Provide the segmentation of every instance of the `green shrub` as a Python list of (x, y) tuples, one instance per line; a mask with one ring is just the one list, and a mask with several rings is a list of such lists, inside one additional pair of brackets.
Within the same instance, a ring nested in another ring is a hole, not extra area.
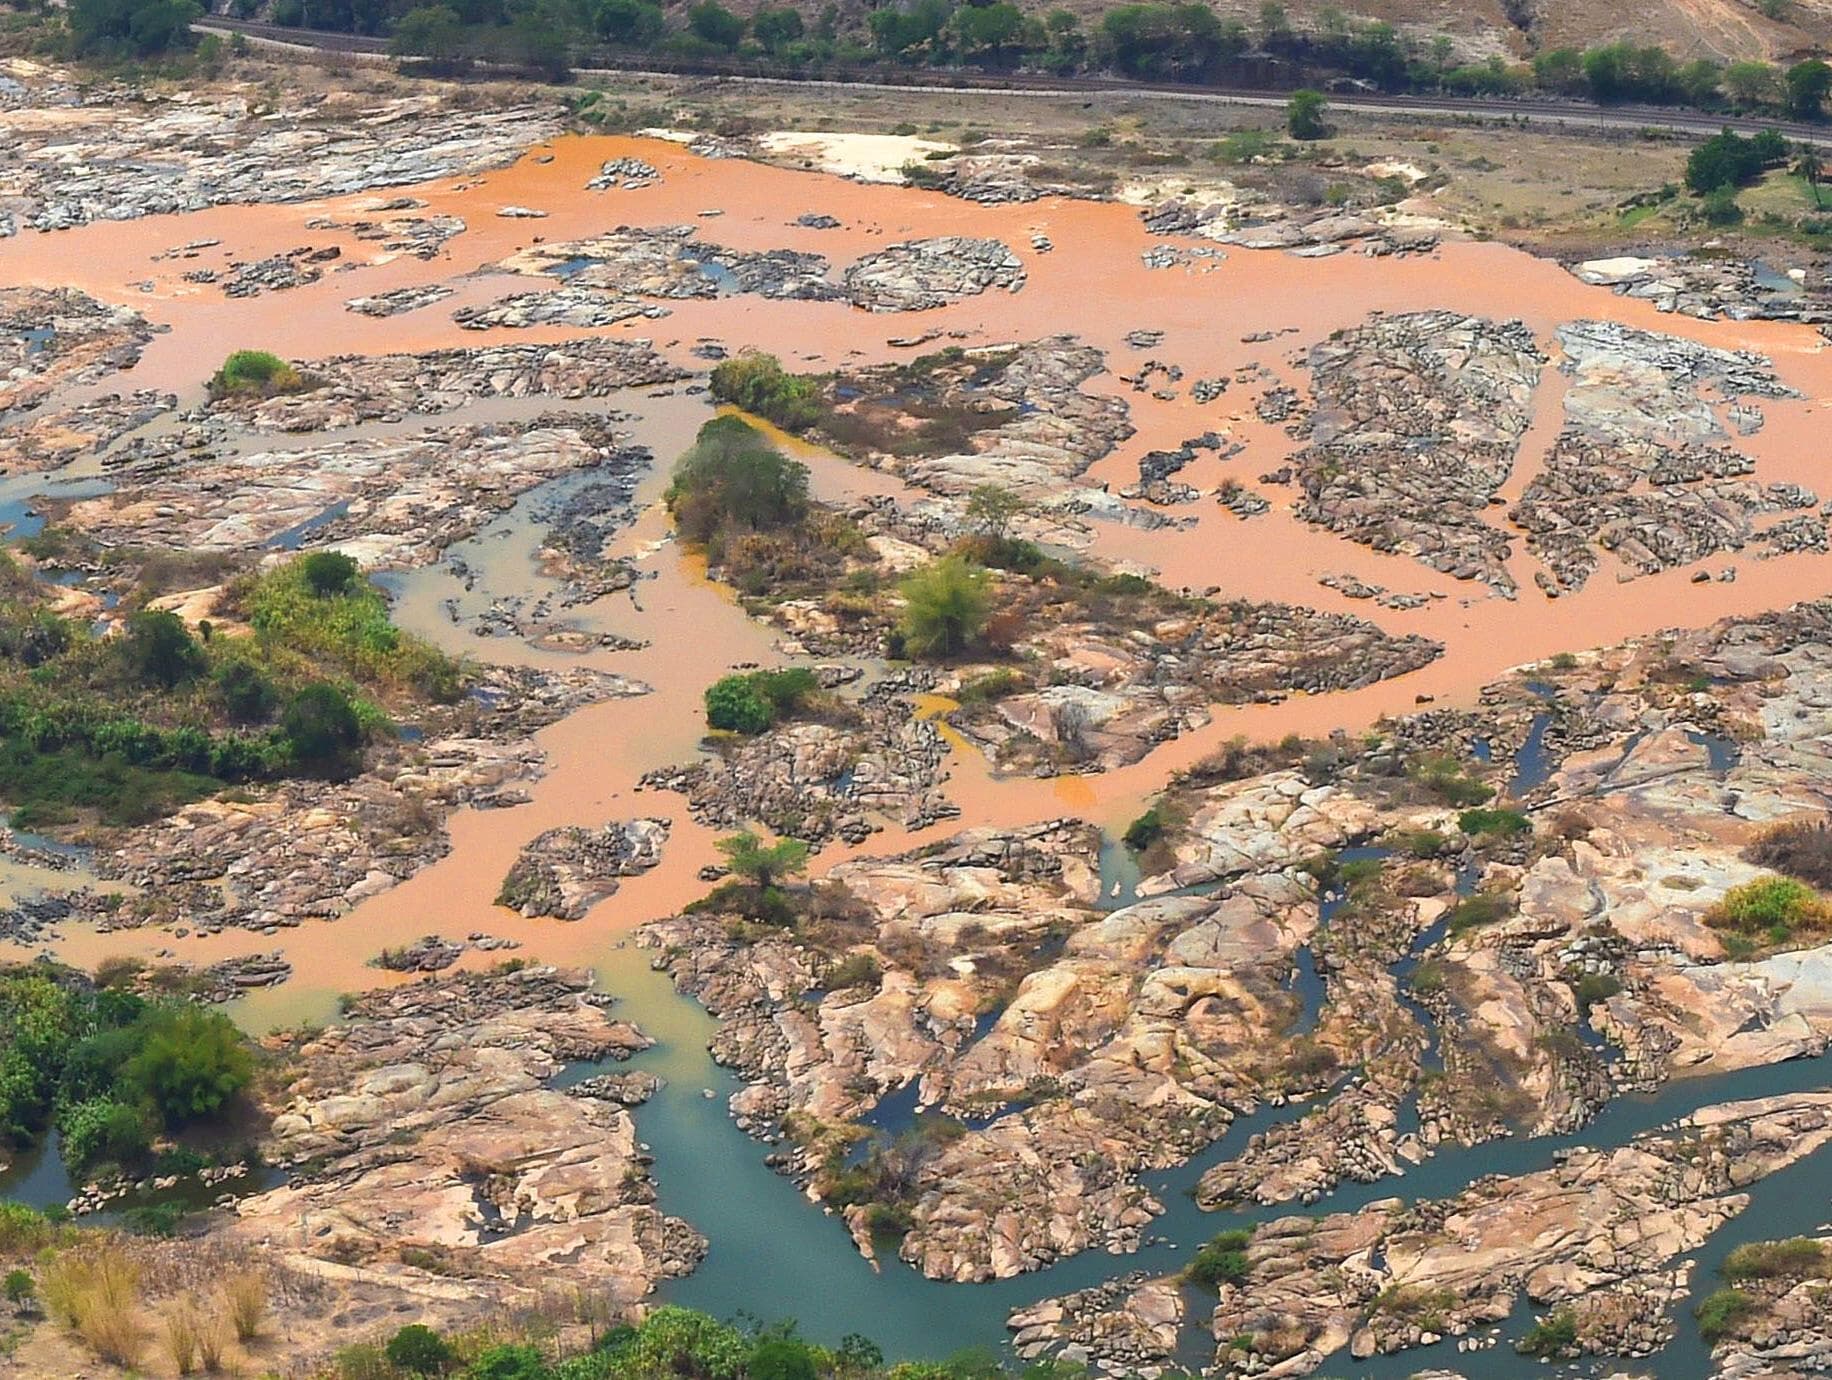
[(717, 364), (711, 373), (709, 390), (713, 398), (763, 418), (790, 431), (801, 431), (817, 422), (823, 413), (817, 381), (785, 371), (774, 355), (749, 351)]
[(1475, 808), (1462, 811), (1458, 819), (1459, 828), (1465, 834), (1473, 837), (1514, 835), (1531, 831), (1531, 821), (1527, 815), (1515, 810), (1496, 808)]
[(1184, 1271), (1185, 1280), (1194, 1285), (1213, 1291), (1225, 1283), (1238, 1283), (1246, 1278), (1250, 1267), (1246, 1251), (1252, 1239), (1252, 1231), (1236, 1229), (1218, 1234), (1199, 1249)]
[(703, 696), (709, 727), (747, 734), (761, 733), (777, 721), (794, 713), (819, 687), (814, 674), (805, 667), (726, 676), (708, 688)]
[(243, 723), (261, 722), (271, 716), (278, 703), (278, 696), (270, 678), (251, 660), (237, 656), (220, 662), (212, 676), (217, 695), (229, 717)]
[(129, 617), (123, 645), (125, 656), (134, 675), (143, 684), (172, 689), (203, 674), (207, 665), (203, 649), (180, 618), (172, 612), (143, 610)]
[(992, 599), (987, 572), (955, 556), (948, 556), (910, 575), (899, 587), (907, 605), (899, 627), (906, 650), (918, 658), (945, 658), (963, 651), (981, 635)]
[(1578, 1338), (1576, 1314), (1570, 1309), (1560, 1309), (1539, 1319), (1517, 1344), (1517, 1349), (1521, 1354), (1538, 1358), (1552, 1358), (1562, 1356), (1576, 1347)]
[(237, 350), (228, 356), (219, 370), (208, 383), (211, 397), (248, 394), (269, 396), (300, 391), (306, 385), (303, 377), (294, 366), (272, 353), (256, 350)]
[(333, 551), (316, 551), (300, 557), (299, 565), (305, 583), (315, 596), (322, 598), (346, 595), (357, 592), (360, 580), (360, 567), (354, 559), (342, 553)]
[(1797, 926), (1815, 923), (1824, 918), (1825, 907), (1817, 892), (1802, 882), (1788, 877), (1770, 876), (1757, 879), (1732, 889), (1707, 916), (1707, 924), (1743, 932), (1766, 931), (1784, 938)]
[(701, 427), (695, 442), (677, 464), (664, 499), (685, 539), (709, 547), (709, 559), (715, 557), (710, 542), (727, 529), (755, 532), (785, 527), (800, 522), (809, 512), (807, 467), (783, 455), (762, 435), (736, 417), (720, 417)]
[(723, 678), (707, 688), (703, 696), (707, 721), (711, 728), (749, 735), (760, 734), (770, 727), (774, 718), (771, 707), (746, 675), (731, 675)]
[(246, 1086), (254, 1070), (251, 1055), (233, 1023), (224, 1014), (188, 1005), (153, 1009), (144, 1023), (142, 1046), (122, 1070), (122, 1086), (137, 1089), (168, 1125), (176, 1127), (217, 1113)]
[(0, 1201), (0, 1254), (16, 1256), (35, 1254), (51, 1245), (56, 1237), (56, 1230), (45, 1214), (22, 1203), (11, 1201)]
[(813, 1354), (808, 1345), (792, 1337), (773, 1336), (759, 1340), (746, 1365), (747, 1380), (816, 1380), (817, 1371)]
[(7, 1301), (18, 1307), (32, 1299), (36, 1293), (34, 1278), (26, 1269), (14, 1268), (6, 1274), (0, 1289)]
[(105, 1097), (70, 1106), (60, 1117), (60, 1150), (65, 1163), (78, 1171), (87, 1171), (104, 1163), (131, 1169), (150, 1152), (150, 1138), (144, 1116), (138, 1108)]
[(291, 698), (283, 715), (281, 728), (297, 765), (313, 771), (342, 772), (351, 768), (364, 737), (362, 726), (349, 696), (337, 686), (321, 681), (308, 684)]
[(412, 1324), (399, 1329), (386, 1345), (385, 1355), (388, 1362), (400, 1370), (423, 1376), (443, 1374), (451, 1365), (454, 1359), (451, 1347), (436, 1331), (422, 1324)]
[(1167, 826), (1161, 807), (1153, 805), (1129, 824), (1122, 838), (1123, 843), (1130, 849), (1136, 852), (1144, 851), (1164, 836)]
[(1734, 1284), (1755, 1280), (1781, 1278), (1796, 1280), (1821, 1275), (1827, 1263), (1827, 1252), (1823, 1243), (1812, 1238), (1797, 1237), (1776, 1241), (1745, 1244), (1732, 1250), (1719, 1270), (1723, 1277)]
[(1694, 1311), (1701, 1335), (1707, 1343), (1714, 1343), (1731, 1334), (1755, 1312), (1756, 1302), (1752, 1296), (1737, 1288), (1723, 1288), (1713, 1292)]

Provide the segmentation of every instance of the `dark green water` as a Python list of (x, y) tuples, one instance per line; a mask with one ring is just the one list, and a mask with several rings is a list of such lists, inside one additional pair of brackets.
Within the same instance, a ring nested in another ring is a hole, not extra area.
[[(1091, 1251), (1019, 1278), (967, 1286), (930, 1281), (892, 1257), (876, 1271), (857, 1254), (843, 1225), (763, 1163), (767, 1148), (738, 1130), (725, 1101), (741, 1084), (705, 1054), (715, 1024), (697, 1005), (676, 995), (667, 976), (648, 968), (648, 952), (625, 946), (600, 969), (605, 988), (620, 997), (617, 1014), (636, 1021), (660, 1043), (629, 1065), (662, 1074), (669, 1085), (634, 1113), (640, 1136), (653, 1150), (662, 1209), (690, 1220), (711, 1241), (707, 1257), (694, 1276), (665, 1285), (664, 1298), (729, 1318), (743, 1311), (768, 1320), (796, 1317), (807, 1335), (829, 1343), (854, 1330), (868, 1334), (892, 1357), (933, 1357), (966, 1346), (999, 1346), (1010, 1310), (1049, 1296), (1084, 1288), (1135, 1268), (1161, 1274), (1177, 1270), (1194, 1247), (1225, 1228), (1292, 1214), (1292, 1205), (1207, 1214), (1196, 1207), (1191, 1192), (1204, 1167), (1234, 1154), (1251, 1134), (1302, 1112), (1302, 1107), (1271, 1109), (1240, 1119), (1217, 1146), (1182, 1168), (1146, 1179), (1167, 1208), (1149, 1234), (1156, 1243), (1129, 1257)], [(1557, 1150), (1579, 1145), (1613, 1146), (1711, 1103), (1832, 1086), (1832, 1061), (1822, 1057), (1672, 1084), (1654, 1095), (1618, 1098), (1579, 1134), (1446, 1149), (1401, 1179), (1342, 1186), (1314, 1211), (1351, 1210), (1384, 1197), (1433, 1198), (1452, 1196), (1481, 1174), (1515, 1175), (1549, 1167)], [(1708, 1269), (1736, 1242), (1798, 1233), (1822, 1221), (1828, 1206), (1828, 1155), (1823, 1153), (1754, 1187), (1752, 1207), (1700, 1255), (1708, 1267), (1695, 1281), (1700, 1296), (1715, 1286)], [(1340, 1357), (1325, 1372), (1391, 1380), (1427, 1367), (1456, 1365), (1485, 1380), (1546, 1373), (1548, 1367), (1516, 1356), (1508, 1346), (1461, 1357), (1450, 1343), (1359, 1363)], [(1674, 1346), (1650, 1365), (1662, 1380), (1701, 1380), (1709, 1371), (1688, 1317)], [(1524, 1306), (1503, 1332), (1511, 1338), (1531, 1323)]]

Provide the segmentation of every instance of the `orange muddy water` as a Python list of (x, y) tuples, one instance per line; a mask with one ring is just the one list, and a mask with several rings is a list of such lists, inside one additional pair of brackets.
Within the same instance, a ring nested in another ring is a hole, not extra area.
[[(1767, 427), (1737, 444), (1758, 458), (1757, 478), (1827, 489), (1823, 456), (1832, 360), (1810, 326), (1694, 322), (1580, 283), (1556, 265), (1496, 244), (1452, 242), (1430, 257), (1309, 259), (1239, 248), (1190, 268), (1146, 269), (1139, 255), (1153, 244), (1131, 206), (1052, 199), (990, 209), (930, 192), (726, 160), (700, 160), (669, 141), (567, 136), (498, 172), (398, 190), (468, 224), (435, 260), (383, 256), (350, 235), (305, 228), (309, 218), (360, 216), (365, 196), (286, 206), (228, 208), (0, 240), (0, 283), (72, 286), (139, 309), (164, 328), (126, 382), (176, 391), (190, 405), (228, 350), (252, 346), (299, 358), (608, 335), (644, 336), (685, 367), (697, 340), (768, 350), (806, 369), (909, 357), (890, 339), (934, 332), (965, 346), (1070, 333), (1106, 351), (1111, 371), (1089, 385), (1127, 398), (1137, 434), (1091, 473), (1114, 488), (1135, 479), (1138, 455), (1216, 429), (1247, 445), (1228, 471), (1245, 479), (1278, 466), (1294, 442), (1258, 419), (1241, 387), (1206, 406), (1131, 392), (1118, 378), (1148, 356), (1180, 364), (1187, 379), (1230, 374), (1255, 361), (1301, 390), (1297, 351), (1374, 313), (1442, 308), (1526, 321), (1549, 349), (1561, 322), (1592, 316), (1767, 355), (1802, 398), (1763, 402)], [(401, 580), (397, 615), (404, 624), (465, 654), (608, 669), (649, 683), (654, 693), (587, 708), (539, 735), (551, 764), (524, 807), (456, 814), (448, 856), (344, 917), (266, 936), (240, 930), (179, 941), (163, 930), (103, 935), (73, 929), (55, 949), (74, 963), (168, 948), (193, 963), (282, 947), (296, 968), (293, 981), (240, 1003), (251, 1028), (331, 1015), (336, 993), (396, 979), (366, 964), (381, 949), (425, 934), (513, 936), (529, 958), (598, 964), (621, 933), (700, 894), (697, 870), (714, 856), (711, 832), (693, 824), (678, 796), (634, 788), (645, 770), (690, 759), (698, 747), (702, 688), (737, 663), (774, 659), (770, 638), (667, 540), (661, 473), (709, 413), (702, 399), (679, 394), (590, 404), (639, 414), (629, 428), (659, 459), (640, 496), (652, 504), (616, 544), (656, 577), (583, 611), (588, 625), (650, 642), (646, 650), (569, 656), (467, 635), (440, 611), (458, 582), (437, 568)], [(1736, 582), (1691, 585), (1692, 569), (1621, 583), (1607, 562), (1581, 593), (1548, 601), (1532, 587), (1533, 560), (1516, 541), (1517, 601), (1303, 525), (1281, 507), (1247, 522), (1207, 502), (1188, 509), (1193, 526), (1152, 531), (1095, 523), (1092, 552), (1156, 569), (1167, 584), (1347, 612), (1446, 644), (1430, 667), (1356, 692), (1216, 711), (1213, 722), (1128, 768), (1097, 777), (996, 779), (966, 746), (951, 739), (949, 792), (963, 816), (924, 835), (1066, 815), (1122, 824), (1169, 775), (1237, 733), (1264, 738), (1361, 728), (1420, 702), (1460, 703), (1516, 665), (1658, 629), (1773, 608), (1826, 591), (1832, 563), (1816, 554), (1740, 560)], [(453, 308), (553, 284), (488, 271), (516, 249), (633, 225), (681, 224), (732, 248), (816, 250), (836, 265), (901, 239), (948, 234), (1000, 237), (1023, 258), (1028, 284), (925, 313), (867, 314), (844, 305), (739, 297), (667, 302), (671, 315), (607, 328), (463, 331), (450, 320)], [(663, 861), (577, 923), (524, 919), (491, 904), (502, 878), (527, 840), (558, 824), (591, 826), (640, 813), (673, 819)], [(343, 263), (316, 284), (239, 301), (182, 279), (183, 271), (334, 243)], [(529, 526), (509, 518), (463, 549), (489, 591), (511, 594), (537, 581)], [(800, 446), (822, 496), (904, 492), (898, 481)], [(1563, 385), (1549, 367), (1507, 497), (1516, 497), (1556, 432)], [(457, 296), (396, 318), (374, 319), (344, 310), (345, 299), (442, 280)], [(1349, 600), (1316, 582), (1330, 572), (1438, 599), (1409, 612)], [(584, 190), (605, 159), (640, 156), (663, 175), (643, 190)], [(829, 848), (816, 865), (913, 842), (889, 829), (859, 849)], [(222, 241), (196, 259), (152, 260), (161, 251), (206, 238)], [(1179, 478), (1212, 487), (1222, 471), (1205, 455)], [(1122, 337), (1139, 327), (1165, 333), (1149, 353), (1130, 350)], [(838, 216), (843, 228), (823, 232), (793, 224), (809, 211)], [(545, 220), (498, 217), (511, 203), (547, 211)], [(1243, 335), (1289, 332), (1255, 345)]]

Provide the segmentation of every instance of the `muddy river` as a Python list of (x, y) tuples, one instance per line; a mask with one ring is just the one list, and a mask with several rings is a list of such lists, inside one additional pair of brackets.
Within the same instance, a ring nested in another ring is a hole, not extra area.
[[(1247, 474), (1274, 469), (1296, 444), (1236, 390), (1207, 405), (1132, 391), (1116, 376), (1140, 359), (1126, 333), (1163, 331), (1150, 353), (1196, 377), (1230, 375), (1255, 362), (1302, 388), (1293, 352), (1375, 313), (1440, 308), (1524, 321), (1545, 344), (1563, 322), (1595, 317), (1766, 355), (1800, 398), (1764, 402), (1767, 426), (1737, 444), (1757, 458), (1760, 479), (1825, 489), (1824, 415), (1832, 395), (1832, 355), (1809, 326), (1691, 321), (1580, 283), (1558, 266), (1496, 244), (1451, 241), (1429, 256), (1308, 258), (1238, 248), (1188, 267), (1146, 268), (1140, 253), (1154, 244), (1131, 206), (1059, 200), (986, 208), (937, 193), (695, 156), (662, 140), (567, 136), (499, 172), (401, 190), (468, 224), (433, 260), (386, 256), (345, 232), (305, 228), (313, 217), (349, 218), (360, 198), (157, 217), (0, 241), (0, 284), (68, 285), (141, 311), (162, 328), (127, 381), (195, 402), (226, 352), (247, 346), (298, 358), (566, 339), (588, 334), (652, 338), (669, 360), (698, 370), (697, 342), (770, 350), (791, 367), (822, 368), (910, 357), (893, 339), (932, 332), (965, 346), (1071, 333), (1107, 352), (1110, 370), (1087, 387), (1126, 397), (1137, 433), (1089, 475), (1115, 489), (1136, 479), (1138, 456), (1215, 428), (1246, 444)], [(724, 1109), (735, 1082), (704, 1054), (712, 1023), (622, 940), (627, 931), (700, 895), (715, 832), (693, 823), (679, 798), (635, 788), (645, 771), (692, 759), (702, 730), (701, 690), (738, 663), (780, 661), (771, 639), (673, 543), (659, 502), (667, 465), (710, 413), (706, 399), (681, 389), (564, 406), (629, 414), (626, 429), (659, 460), (637, 493), (642, 515), (616, 541), (650, 578), (574, 613), (581, 628), (647, 643), (641, 650), (562, 653), (471, 634), (461, 615), (548, 587), (536, 565), (538, 489), (454, 551), (472, 575), (468, 589), (451, 562), (385, 578), (403, 626), (475, 659), (596, 667), (648, 683), (653, 694), (595, 704), (540, 733), (551, 766), (522, 807), (457, 813), (449, 855), (344, 917), (266, 936), (241, 929), (178, 941), (166, 932), (68, 933), (56, 952), (76, 964), (165, 948), (196, 964), (283, 947), (294, 977), (237, 1003), (250, 1030), (334, 1018), (338, 993), (397, 979), (366, 964), (381, 947), (480, 931), (520, 941), (522, 957), (590, 966), (659, 1046), (635, 1061), (667, 1076), (667, 1088), (634, 1116), (655, 1153), (662, 1208), (687, 1218), (712, 1241), (704, 1266), (667, 1295), (716, 1312), (800, 1317), (812, 1335), (864, 1330), (897, 1356), (1000, 1341), (1009, 1308), (1137, 1268), (1160, 1272), (1232, 1219), (1198, 1211), (1188, 1194), (1207, 1158), (1154, 1181), (1169, 1211), (1139, 1257), (1087, 1254), (1035, 1275), (983, 1287), (935, 1284), (892, 1260), (877, 1274), (852, 1249), (843, 1229), (763, 1164), (764, 1148), (737, 1131)], [(1188, 526), (1150, 530), (1094, 523), (1093, 552), (1155, 569), (1166, 584), (1350, 613), (1443, 642), (1446, 654), (1421, 670), (1358, 691), (1227, 710), (1133, 766), (1095, 777), (1001, 779), (955, 739), (945, 788), (963, 817), (919, 836), (1075, 814), (1116, 833), (1170, 774), (1231, 737), (1354, 730), (1421, 702), (1468, 703), (1481, 686), (1522, 663), (1672, 625), (1699, 625), (1825, 592), (1832, 561), (1810, 553), (1741, 562), (1737, 581), (1691, 584), (1689, 569), (1620, 583), (1608, 563), (1580, 592), (1550, 601), (1534, 590), (1525, 542), (1516, 542), (1517, 600), (1306, 526), (1281, 507), (1248, 522), (1206, 504)], [(597, 234), (618, 225), (697, 224), (703, 237), (737, 249), (818, 251), (838, 265), (903, 238), (952, 234), (997, 237), (1019, 253), (1029, 282), (928, 312), (869, 314), (843, 304), (732, 296), (669, 302), (670, 316), (587, 330), (460, 330), (450, 312), (534, 286), (488, 267), (531, 244)], [(491, 903), (518, 851), (544, 829), (661, 813), (674, 823), (661, 863), (576, 923), (522, 918)], [(1710, 1080), (1681, 1080), (1654, 1098), (1616, 1100), (1573, 1141), (1521, 1140), (1437, 1155), (1402, 1182), (1339, 1189), (1329, 1204), (1453, 1193), (1475, 1175), (1544, 1166), (1562, 1143), (1611, 1143), (1707, 1102), (1826, 1083), (1813, 1060)], [(291, 290), (239, 300), (182, 278), (183, 269), (265, 257), (301, 245), (338, 244), (352, 269)], [(1773, 1236), (1825, 1215), (1824, 1164), (1773, 1177), (1725, 1237)], [(899, 481), (798, 444), (822, 498), (905, 493)], [(1556, 432), (1563, 385), (1549, 368), (1505, 499), (1519, 496)], [(344, 300), (437, 281), (456, 290), (437, 306), (379, 319), (346, 311)], [(1374, 608), (1317, 583), (1325, 573), (1434, 597), (1414, 611)], [(625, 155), (653, 163), (662, 177), (648, 187), (584, 190), (605, 160)], [(18, 524), (52, 481), (28, 474), (0, 480), (0, 515)], [(1705, 1373), (1692, 1328), (1685, 1326), (1659, 1373), (1674, 1380)], [(1383, 1377), (1456, 1360), (1438, 1348), (1353, 1367)], [(891, 853), (920, 839), (887, 829), (856, 850), (830, 846), (815, 871), (855, 853)], [(58, 1197), (55, 1175), (38, 1161), (10, 1187), (31, 1197)], [(1503, 1346), (1482, 1356), (1483, 1376), (1522, 1374), (1529, 1365)], [(106, 481), (88, 460), (56, 476), (65, 493)], [(1222, 473), (1206, 454), (1179, 478), (1207, 489)], [(194, 262), (153, 256), (200, 239), (221, 241)], [(1283, 1115), (1289, 1108), (1242, 1120), (1227, 1144)], [(0, 879), (21, 893), (47, 879), (17, 870)], [(796, 225), (810, 211), (838, 218), (838, 230)], [(499, 217), (508, 204), (540, 209), (543, 220)]]

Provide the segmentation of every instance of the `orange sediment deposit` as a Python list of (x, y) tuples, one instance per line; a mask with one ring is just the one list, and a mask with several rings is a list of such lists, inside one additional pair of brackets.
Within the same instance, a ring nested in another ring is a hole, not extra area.
[[(1299, 256), (1231, 248), (1206, 271), (1147, 268), (1140, 254), (1154, 243), (1131, 206), (1057, 199), (990, 208), (921, 189), (865, 184), (737, 160), (704, 160), (662, 140), (568, 135), (500, 171), (400, 190), (467, 224), (433, 259), (383, 256), (345, 231), (306, 229), (308, 219), (349, 220), (365, 198), (209, 210), (0, 240), (0, 283), (66, 285), (141, 311), (160, 328), (126, 385), (174, 390), (190, 406), (229, 349), (262, 348), (296, 360), (570, 339), (584, 334), (650, 338), (672, 363), (702, 371), (696, 343), (769, 351), (797, 370), (827, 370), (910, 358), (893, 340), (935, 332), (937, 349), (1072, 334), (1105, 352), (1109, 371), (1088, 386), (1126, 400), (1135, 434), (1082, 480), (1116, 490), (1134, 479), (1139, 456), (1215, 429), (1245, 446), (1232, 460), (1199, 459), (1183, 478), (1209, 488), (1225, 475), (1266, 493), (1272, 510), (1245, 521), (1209, 501), (1171, 511), (1195, 522), (1150, 529), (1092, 522), (1092, 554), (1153, 569), (1166, 586), (1349, 613), (1444, 644), (1444, 654), (1422, 669), (1354, 691), (1214, 710), (1208, 726), (1163, 744), (1139, 763), (1098, 776), (999, 778), (951, 728), (947, 792), (961, 819), (913, 835), (894, 829), (818, 856), (817, 873), (844, 858), (906, 849), (960, 827), (1009, 826), (1070, 814), (1121, 827), (1168, 778), (1237, 734), (1260, 739), (1360, 730), (1426, 702), (1462, 704), (1513, 667), (1658, 630), (1774, 608), (1826, 591), (1829, 565), (1816, 553), (1736, 560), (1738, 579), (1693, 584), (1691, 567), (1621, 582), (1607, 563), (1581, 591), (1552, 601), (1533, 587), (1524, 539), (1514, 533), (1515, 599), (1305, 524), (1287, 510), (1284, 490), (1256, 484), (1303, 444), (1252, 407), (1262, 385), (1237, 385), (1206, 405), (1189, 397), (1188, 381), (1249, 370), (1305, 393), (1304, 349), (1375, 314), (1436, 308), (1524, 322), (1554, 358), (1543, 374), (1532, 423), (1501, 497), (1512, 503), (1531, 480), (1564, 415), (1554, 332), (1564, 322), (1595, 317), (1767, 357), (1799, 398), (1763, 400), (1766, 426), (1735, 444), (1756, 459), (1758, 480), (1824, 486), (1823, 413), (1832, 394), (1832, 357), (1807, 325), (1693, 321), (1579, 282), (1558, 265), (1494, 243), (1446, 242), (1430, 257)], [(650, 505), (615, 546), (652, 577), (584, 612), (646, 648), (564, 658), (647, 682), (652, 694), (590, 706), (537, 735), (550, 767), (518, 808), (457, 812), (447, 855), (341, 918), (266, 935), (239, 929), (179, 941), (163, 931), (69, 932), (57, 952), (76, 963), (167, 948), (194, 964), (285, 947), (294, 980), (242, 1003), (251, 1026), (330, 1016), (333, 994), (400, 979), (366, 964), (381, 950), (432, 933), (513, 938), (526, 958), (594, 963), (618, 934), (702, 895), (717, 833), (690, 820), (679, 797), (635, 788), (643, 772), (691, 759), (699, 747), (703, 688), (738, 664), (779, 660), (771, 636), (671, 540), (659, 500), (667, 466), (710, 412), (698, 398), (617, 399), (658, 464), (638, 497)], [(461, 330), (451, 311), (558, 281), (489, 271), (518, 250), (631, 226), (685, 225), (702, 240), (746, 251), (789, 249), (826, 255), (836, 272), (860, 255), (906, 239), (946, 235), (999, 238), (1019, 254), (1028, 281), (922, 313), (866, 313), (839, 301), (774, 300), (747, 294), (666, 301), (668, 315), (597, 329)], [(641, 816), (673, 819), (662, 861), (576, 923), (524, 918), (493, 903), (522, 846), (546, 829)], [(169, 246), (220, 238), (222, 259), (257, 260), (300, 245), (338, 245), (351, 268), (295, 288), (236, 299), (182, 278), (183, 261), (152, 261)], [(822, 499), (913, 494), (902, 482), (772, 431), (809, 468)], [(1164, 333), (1148, 354), (1179, 365), (1186, 381), (1171, 400), (1119, 381), (1146, 357), (1124, 338), (1140, 328)], [(437, 283), (456, 290), (433, 305), (385, 318), (349, 312), (345, 300)], [(1381, 609), (1317, 583), (1326, 574), (1434, 596), (1414, 610)], [(402, 599), (399, 621), (455, 650), (478, 651), (438, 617), (431, 592)], [(607, 159), (638, 156), (661, 171), (653, 185), (593, 193), (585, 185)], [(487, 653), (506, 660), (554, 658), (505, 638)], [(810, 209), (836, 216), (842, 228), (818, 231), (794, 223)], [(509, 204), (544, 210), (543, 220), (499, 217)], [(951, 703), (924, 696), (918, 713), (942, 715)]]

